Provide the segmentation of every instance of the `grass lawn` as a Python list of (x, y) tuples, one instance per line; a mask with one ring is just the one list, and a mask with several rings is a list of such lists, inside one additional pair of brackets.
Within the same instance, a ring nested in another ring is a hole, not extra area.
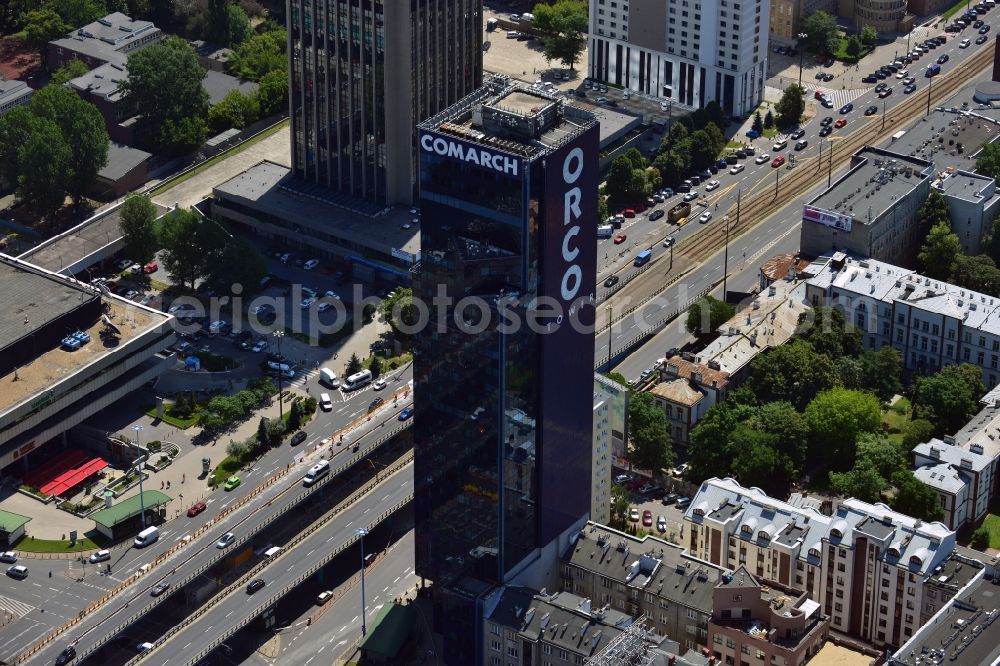
[(961, 0), (947, 10), (941, 13), (940, 18), (947, 19), (966, 8), (969, 5), (968, 0)]
[(246, 141), (239, 144), (215, 156), (177, 178), (154, 189), (148, 193), (150, 197), (158, 195), (202, 172), (216, 163), (242, 151), (288, 126), (290, 120), (285, 120)]
[(847, 36), (841, 35), (840, 38), (837, 49), (832, 54), (835, 59), (847, 63), (854, 64), (874, 50), (873, 47), (869, 47), (862, 44), (860, 53), (856, 59), (847, 55), (846, 50), (848, 40)]
[[(164, 404), (164, 414), (160, 419), (167, 423), (183, 430), (192, 427), (198, 422), (199, 414), (197, 410), (188, 418), (181, 418), (175, 417), (170, 414), (170, 405)], [(142, 412), (154, 419), (158, 418), (156, 405), (147, 405), (142, 408)]]
[[(380, 356), (382, 363), (383, 373), (388, 372), (404, 365), (412, 361), (413, 354), (409, 352), (405, 352), (398, 356), (386, 358)], [(362, 367), (367, 370), (370, 366), (375, 356), (371, 355), (362, 362)]]
[(243, 464), (238, 458), (231, 456), (226, 456), (212, 473), (215, 483), (211, 485), (221, 485), (228, 478), (233, 475), (238, 473)]
[(882, 422), (888, 428), (888, 439), (901, 446), (903, 436), (902, 432), (909, 420), (910, 401), (906, 398), (902, 397), (883, 412)]
[(71, 547), (69, 540), (55, 540), (35, 539), (30, 536), (26, 536), (14, 546), (16, 551), (36, 553), (50, 553), (73, 552), (85, 551), (99, 549), (99, 545), (90, 539), (85, 537), (79, 540)]
[(774, 138), (778, 133), (777, 127), (772, 127), (770, 128), (765, 128), (763, 131), (763, 136), (769, 139)]
[(989, 532), (989, 548), (1000, 549), (1000, 517), (990, 512), (987, 516), (982, 524)]

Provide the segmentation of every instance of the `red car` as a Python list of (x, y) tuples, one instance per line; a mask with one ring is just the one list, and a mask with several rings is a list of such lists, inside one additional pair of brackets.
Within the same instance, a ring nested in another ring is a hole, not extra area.
[(613, 240), (614, 244), (620, 244), (626, 241), (626, 234), (622, 233), (620, 233), (615, 236)]
[(777, 168), (784, 164), (786, 160), (783, 156), (778, 156), (772, 160), (771, 165), (773, 168)]
[(834, 125), (835, 128), (840, 128), (844, 127), (847, 123), (846, 119), (842, 117), (836, 121)]
[(653, 525), (653, 519), (652, 514), (650, 510), (644, 510), (642, 516), (642, 522), (643, 526), (650, 527)]
[(633, 218), (637, 215), (634, 209), (626, 209), (622, 211), (623, 216), (627, 218)]
[(206, 503), (198, 502), (193, 505), (188, 509), (187, 514), (188, 517), (194, 517), (204, 511), (207, 507)]
[(158, 264), (155, 262), (148, 262), (143, 268), (143, 274), (150, 274), (154, 273), (158, 271)]
[(820, 99), (825, 95), (824, 91), (817, 89), (814, 93), (814, 98), (818, 100), (819, 99)]

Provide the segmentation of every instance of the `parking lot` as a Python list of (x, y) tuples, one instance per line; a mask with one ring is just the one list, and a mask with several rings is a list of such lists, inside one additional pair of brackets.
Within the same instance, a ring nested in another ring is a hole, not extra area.
[[(635, 519), (629, 518), (630, 524), (672, 542), (679, 543), (683, 537), (683, 522), (684, 502), (679, 507), (676, 502), (684, 497), (690, 502), (689, 484), (673, 476), (669, 477), (663, 486), (655, 486), (645, 478), (632, 474), (633, 479), (622, 484), (629, 492), (630, 501), (629, 509)], [(646, 511), (650, 513), (651, 525), (644, 525), (643, 516)], [(626, 473), (616, 476), (616, 481), (630, 475)]]

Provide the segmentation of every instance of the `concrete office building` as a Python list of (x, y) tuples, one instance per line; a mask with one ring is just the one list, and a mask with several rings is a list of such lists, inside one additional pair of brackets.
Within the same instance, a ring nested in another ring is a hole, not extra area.
[(414, 127), (424, 119), (448, 107), (478, 87), (482, 79), (482, 0), (372, 0), (366, 4), (348, 0), (290, 0), (288, 7), (288, 42), (293, 171), (298, 178), (381, 206), (414, 201), (418, 149), (414, 141)]
[(125, 64), (129, 54), (155, 43), (162, 41), (165, 37), (161, 30), (149, 21), (135, 20), (119, 12), (113, 12), (85, 26), (76, 29), (64, 37), (53, 40), (48, 43), (48, 68), (53, 71), (74, 59), (79, 59), (93, 69), (105, 63)]
[(762, 102), (768, 55), (766, 31), (769, 24), (770, 2), (766, 0), (590, 0), (588, 70), (591, 78), (694, 108), (702, 107), (710, 101), (717, 101), (727, 115), (742, 116), (751, 112)]
[(988, 388), (995, 387), (1000, 379), (1000, 299), (919, 275), (910, 270), (875, 260), (855, 260), (837, 253), (806, 282), (806, 301), (812, 305), (826, 304), (843, 311), (846, 320), (863, 330), (862, 341), (866, 348), (880, 349), (888, 345), (898, 350), (905, 369), (931, 373), (946, 365), (969, 362), (982, 369), (984, 382)]
[(950, 566), (956, 546), (955, 533), (939, 522), (927, 523), (892, 511), (888, 506), (848, 499), (836, 506), (832, 515), (825, 515), (811, 508), (801, 508), (770, 497), (758, 488), (747, 488), (730, 478), (714, 478), (703, 482), (684, 517), (688, 529), (685, 541), (692, 556), (732, 570), (744, 565), (758, 581), (773, 581), (783, 588), (802, 589), (821, 606), (821, 613), (830, 618), (831, 628), (857, 636), (878, 646), (903, 644), (949, 599), (941, 590), (927, 591), (941, 567)]
[[(885, 150), (865, 146), (852, 155), (849, 171), (804, 206), (800, 236), (800, 251), (806, 254), (817, 255), (837, 251), (899, 264), (911, 262), (922, 241), (915, 213), (926, 199), (930, 191), (933, 163)], [(835, 144), (830, 142), (825, 148), (836, 150)]]
[(858, 31), (869, 25), (879, 32), (905, 32), (911, 29), (915, 16), (907, 12), (907, 0), (839, 0), (836, 14), (846, 19), (852, 19)]
[(953, 232), (960, 238), (963, 254), (976, 255), (982, 253), (982, 238), (992, 231), (992, 226), (1000, 208), (1000, 196), (996, 196), (996, 181), (990, 177), (962, 170), (949, 166), (934, 177), (930, 188), (944, 196), (948, 204), (949, 214)]
[(626, 443), (626, 428), (628, 408), (628, 388), (595, 372), (594, 377), (593, 420), (593, 446), (591, 455), (592, 467), (591, 506), (590, 519), (597, 522), (606, 523), (610, 521), (612, 466), (616, 461), (619, 451), (623, 456)]
[(0, 117), (17, 106), (29, 104), (33, 91), (25, 82), (18, 80), (10, 80), (0, 77)]
[[(433, 308), (429, 323), (414, 335), (415, 407), (421, 416), (414, 424), (414, 493), (416, 572), (434, 583), (435, 631), (442, 635), (449, 664), (480, 663), (483, 595), (502, 583), (542, 588), (558, 579), (555, 561), (561, 549), (586, 521), (591, 506), (593, 422), (585, 414), (592, 412), (594, 387), (592, 359), (594, 351), (592, 285), (596, 283), (598, 125), (593, 115), (561, 98), (495, 76), (477, 91), (419, 125), (420, 164), (421, 262), (415, 267), (414, 297)], [(562, 317), (535, 308), (539, 297), (549, 301)], [(527, 323), (540, 315), (543, 326)]]
[[(67, 444), (67, 432), (90, 416), (126, 396), (163, 372), (173, 359), (165, 350), (175, 341), (171, 315), (157, 311), (6, 256), (0, 254), (0, 296), (14, 314), (5, 318), (0, 330), (0, 460), (0, 476), (18, 478), (39, 463), (50, 459)], [(70, 331), (88, 332), (91, 341), (72, 350), (62, 342)], [(117, 345), (107, 345), (98, 337), (105, 325), (102, 316), (107, 316), (117, 331)]]

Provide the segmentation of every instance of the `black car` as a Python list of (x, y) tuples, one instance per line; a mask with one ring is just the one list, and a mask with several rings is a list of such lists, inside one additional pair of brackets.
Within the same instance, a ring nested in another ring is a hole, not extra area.
[[(304, 431), (300, 430), (293, 435), (290, 441), (291, 446), (295, 446), (301, 443), (306, 439), (307, 435)], [(381, 398), (378, 399), (381, 400)]]
[(889, 72), (888, 72), (880, 70), (875, 73), (876, 79), (877, 77), (880, 81), (885, 79), (889, 76)]
[(895, 73), (899, 71), (899, 67), (894, 64), (890, 64), (885, 66), (885, 68), (889, 70), (893, 73)]
[(917, 90), (917, 86), (914, 82), (914, 84), (910, 84), (906, 86), (905, 86), (903, 90), (904, 94), (909, 94)]
[(377, 397), (370, 403), (368, 407), (368, 411), (371, 412), (379, 407), (384, 403), (384, 399), (381, 397)]
[(831, 67), (835, 64), (835, 59), (832, 57), (827, 57), (823, 64), (826, 67)]
[(840, 114), (846, 114), (852, 111), (853, 111), (854, 107), (853, 103), (849, 103), (840, 108)]
[(703, 169), (697, 173), (698, 176), (703, 179), (707, 179), (711, 178), (712, 174), (712, 172), (708, 169)]
[(878, 111), (878, 107), (874, 105), (868, 107), (865, 111), (864, 115), (866, 116), (870, 116), (875, 115)]
[(489, 41), (485, 41), (482, 46), (482, 50), (485, 52), (489, 50), (491, 46), (491, 42)]
[(973, 23), (972, 27), (976, 29), (977, 29), (981, 28), (984, 24), (985, 23), (981, 20), (977, 20)]
[(715, 162), (715, 166), (719, 169), (726, 169), (727, 167), (727, 160), (725, 159), (719, 159)]
[(610, 275), (604, 282), (604, 287), (608, 288), (612, 287), (618, 283), (621, 279), (616, 275)]
[(661, 498), (661, 502), (664, 506), (668, 506), (676, 502), (679, 497), (678, 493), (668, 493)]
[(831, 125), (833, 122), (833, 118), (828, 116), (826, 117), (825, 117), (821, 120), (820, 124), (825, 127)]
[(888, 88), (888, 84), (884, 82), (880, 82), (875, 88), (875, 92), (880, 92), (885, 89)]
[(739, 159), (737, 155), (735, 154), (729, 154), (725, 159), (727, 165), (737, 164)]
[(649, 220), (658, 220), (664, 216), (664, 211), (661, 209), (655, 209), (649, 216)]
[(832, 127), (828, 125), (823, 127), (822, 127), (820, 131), (819, 132), (819, 136), (823, 137), (827, 136), (832, 133)]
[(878, 80), (877, 76), (873, 75), (865, 76), (862, 80), (863, 83), (873, 84), (877, 82)]
[(72, 661), (76, 656), (76, 651), (73, 646), (69, 646), (62, 651), (57, 657), (55, 661), (56, 666), (64, 666)]
[(745, 150), (741, 149), (738, 149), (735, 154), (738, 159), (742, 159), (747, 157), (748, 154), (747, 154)]
[(983, 35), (987, 34), (990, 30), (990, 26), (988, 25), (984, 25), (979, 29), (979, 33)]
[(984, 34), (983, 34), (978, 37), (975, 41), (976, 44), (982, 44), (988, 41), (988, 37)]
[(250, 582), (247, 586), (247, 594), (253, 594), (258, 591), (264, 587), (266, 583), (263, 579), (255, 579)]
[(800, 151), (808, 147), (808, 140), (801, 140), (796, 142), (794, 146), (794, 150)]
[(171, 583), (159, 583), (152, 588), (150, 593), (152, 597), (157, 597), (161, 595), (169, 589)]
[(687, 180), (690, 180), (692, 185), (699, 185), (701, 182), (701, 178), (697, 175), (693, 175)]
[(937, 60), (937, 64), (942, 64), (946, 63), (949, 59), (949, 58), (948, 54), (942, 54)]
[(805, 135), (805, 130), (800, 129), (791, 133), (788, 137), (792, 140), (797, 140), (801, 138)]

